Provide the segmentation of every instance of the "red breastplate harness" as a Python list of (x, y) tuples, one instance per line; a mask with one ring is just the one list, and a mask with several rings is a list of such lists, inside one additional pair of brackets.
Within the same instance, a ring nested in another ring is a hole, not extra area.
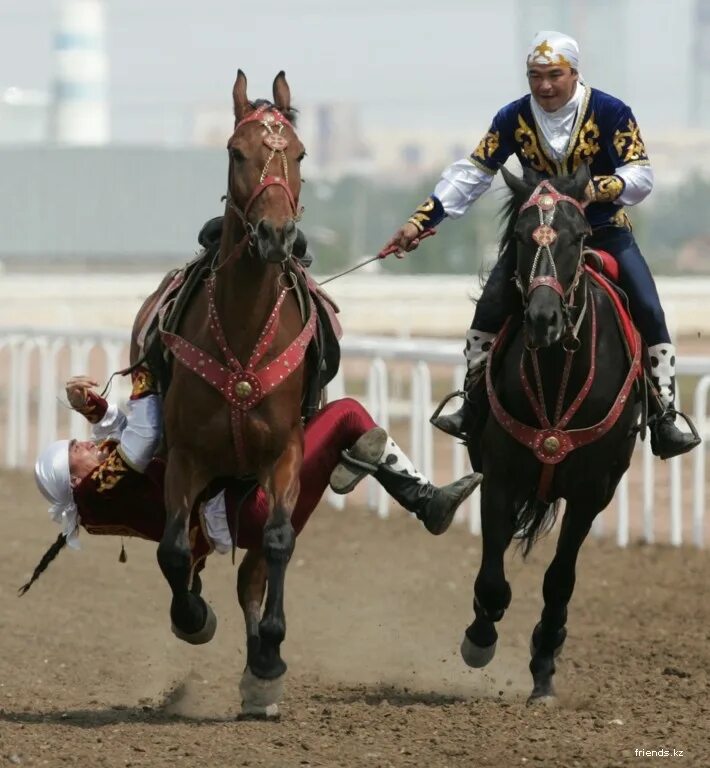
[[(161, 337), (165, 345), (180, 363), (217, 390), (229, 404), (234, 446), (238, 464), (245, 458), (243, 423), (245, 413), (256, 406), (297, 369), (304, 359), (306, 351), (315, 331), (317, 315), (313, 300), (308, 293), (309, 315), (303, 329), (290, 345), (276, 359), (257, 370), (257, 365), (261, 362), (274, 340), (278, 329), (280, 310), (290, 288), (282, 288), (270, 314), (245, 367), (241, 364), (231, 350), (226, 339), (215, 304), (214, 295), (216, 278), (214, 273), (207, 281), (209, 323), (211, 332), (221, 351), (227, 364), (223, 364), (182, 337), (161, 329)], [(165, 308), (161, 312), (161, 327), (164, 312)]]

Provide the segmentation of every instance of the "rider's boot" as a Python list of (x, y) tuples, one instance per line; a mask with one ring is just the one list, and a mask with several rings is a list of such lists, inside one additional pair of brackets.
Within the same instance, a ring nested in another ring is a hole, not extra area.
[(430, 533), (437, 535), (448, 529), (459, 506), (481, 482), (482, 476), (475, 472), (443, 487), (437, 487), (416, 469), (411, 461), (384, 429), (376, 427), (361, 436), (352, 447), (342, 452), (342, 460), (331, 473), (330, 484), (333, 491), (341, 494), (350, 492), (366, 475), (372, 475), (398, 503), (421, 520)]
[(671, 458), (688, 452), (700, 444), (701, 439), (693, 424), (687, 416), (680, 414), (689, 425), (691, 432), (687, 433), (680, 430), (675, 423), (677, 412), (674, 407), (676, 382), (675, 371), (676, 354), (674, 345), (667, 343), (661, 343), (648, 348), (650, 360), (652, 382), (656, 392), (651, 392), (650, 405), (654, 412), (650, 421), (651, 445), (653, 454), (663, 459)]
[(450, 435), (464, 440), (469, 436), (471, 419), (469, 411), (471, 406), (467, 399), (468, 394), (475, 383), (485, 370), (490, 350), (497, 334), (481, 331), (471, 327), (466, 335), (466, 346), (464, 352), (467, 364), (467, 371), (464, 383), (463, 393), (464, 401), (461, 406), (456, 412), (446, 415), (440, 415), (440, 409), (457, 393), (447, 396), (437, 409), (430, 420), (433, 426)]

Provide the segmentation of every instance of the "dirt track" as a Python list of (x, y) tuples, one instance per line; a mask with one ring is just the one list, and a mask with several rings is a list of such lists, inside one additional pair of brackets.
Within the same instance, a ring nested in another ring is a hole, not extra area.
[[(128, 541), (128, 563), (118, 564), (119, 541), (84, 535), (82, 552), (63, 552), (26, 597), (18, 601), (14, 593), (58, 531), (47, 519), (44, 506), (28, 475), (0, 473), (0, 515), (4, 556), (0, 561), (0, 764), (66, 766), (438, 766), (526, 766), (710, 765), (710, 701), (708, 697), (710, 557), (697, 551), (634, 546), (626, 551), (590, 540), (583, 550), (570, 614), (569, 637), (555, 677), (561, 705), (555, 710), (529, 708), (528, 638), (540, 609), (541, 574), (551, 555), (551, 541), (542, 542), (525, 565), (516, 555), (507, 567), (515, 599), (502, 625), (498, 656), (486, 671), (468, 670), (458, 656), (458, 644), (471, 613), (472, 583), (479, 558), (479, 542), (460, 528), (434, 540), (414, 521), (401, 516), (384, 522), (359, 509), (336, 512), (323, 504), (298, 542), (287, 586), (288, 637), (283, 651), (291, 667), (280, 724), (234, 722), (238, 706), (237, 682), (244, 663), (242, 620), (233, 598), (234, 571), (228, 558), (213, 556), (206, 569), (204, 593), (219, 615), (220, 626), (212, 644), (197, 650), (174, 640), (167, 621), (168, 592), (155, 563), (152, 544)], [(670, 757), (636, 757), (635, 749), (669, 749)]]

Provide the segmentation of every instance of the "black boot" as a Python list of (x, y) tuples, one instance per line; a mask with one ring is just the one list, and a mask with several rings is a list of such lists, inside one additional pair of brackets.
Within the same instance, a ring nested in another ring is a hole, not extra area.
[[(675, 347), (669, 343), (659, 343), (648, 348), (652, 386), (650, 386), (649, 399), (650, 408), (654, 412), (649, 422), (652, 452), (662, 459), (668, 459), (688, 452), (700, 444), (701, 439), (692, 421), (684, 414), (675, 411), (674, 405), (676, 390), (676, 378), (675, 374), (676, 354)], [(680, 415), (688, 423), (691, 433), (684, 433), (675, 424), (676, 415)]]
[(663, 459), (667, 459), (684, 454), (690, 451), (701, 443), (701, 439), (694, 425), (686, 415), (680, 414), (686, 421), (691, 429), (690, 433), (682, 432), (675, 423), (676, 412), (672, 409), (667, 409), (662, 413), (655, 415), (649, 425), (651, 437), (651, 446), (653, 454)]
[[(464, 352), (467, 364), (467, 372), (465, 377), (463, 391), (453, 393), (445, 398), (439, 405), (430, 419), (430, 423), (438, 429), (454, 437), (465, 441), (470, 437), (472, 424), (475, 420), (471, 411), (471, 402), (468, 398), (473, 389), (482, 379), (484, 375), (490, 350), (495, 339), (496, 334), (471, 328), (466, 335), (466, 346)], [(461, 406), (456, 412), (446, 415), (439, 415), (442, 409), (455, 395), (462, 395), (464, 400)]]
[(398, 471), (386, 464), (382, 464), (375, 473), (374, 476), (387, 492), (402, 506), (418, 518), (431, 534), (440, 535), (448, 529), (460, 504), (472, 493), (482, 480), (482, 475), (473, 473), (443, 487), (438, 487), (429, 482), (422, 483), (417, 477), (402, 471)]
[[(455, 392), (443, 400), (429, 421), (434, 427), (451, 436), (464, 441), (468, 438), (468, 431), (466, 428), (469, 405), (466, 401), (466, 396), (464, 392)], [(452, 397), (457, 395), (462, 395), (464, 399), (460, 408), (452, 414), (440, 414), (440, 411), (443, 407)]]
[(449, 526), (459, 505), (472, 493), (482, 480), (482, 475), (474, 473), (441, 488), (432, 484), (416, 469), (411, 461), (390, 436), (381, 428), (375, 427), (360, 437), (352, 447), (342, 452), (342, 460), (334, 469), (330, 478), (330, 485), (333, 491), (341, 494), (350, 492), (365, 476), (372, 474), (393, 499), (423, 522), (428, 531), (436, 535), (444, 532)]

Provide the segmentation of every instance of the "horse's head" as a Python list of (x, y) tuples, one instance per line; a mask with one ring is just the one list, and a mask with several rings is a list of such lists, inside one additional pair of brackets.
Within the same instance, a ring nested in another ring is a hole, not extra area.
[(516, 281), (523, 298), (527, 343), (532, 347), (547, 347), (559, 341), (572, 325), (570, 307), (583, 270), (583, 238), (591, 232), (584, 212), (585, 196), (590, 177), (587, 165), (583, 163), (573, 175), (546, 180), (527, 171), (521, 180), (502, 167), (502, 173), (513, 194), (511, 204), (517, 211), (511, 235), (516, 240), (517, 256), (517, 268)]
[(250, 102), (247, 97), (247, 79), (240, 69), (233, 88), (235, 123), (234, 131), (228, 142), (229, 160), (229, 171), (227, 204), (237, 215), (261, 258), (269, 262), (281, 262), (290, 256), (297, 233), (295, 220), (298, 214), (298, 203), (301, 186), (300, 163), (306, 152), (294, 130), (289, 88), (283, 71), (276, 76), (273, 85), (273, 102), (264, 101)]

